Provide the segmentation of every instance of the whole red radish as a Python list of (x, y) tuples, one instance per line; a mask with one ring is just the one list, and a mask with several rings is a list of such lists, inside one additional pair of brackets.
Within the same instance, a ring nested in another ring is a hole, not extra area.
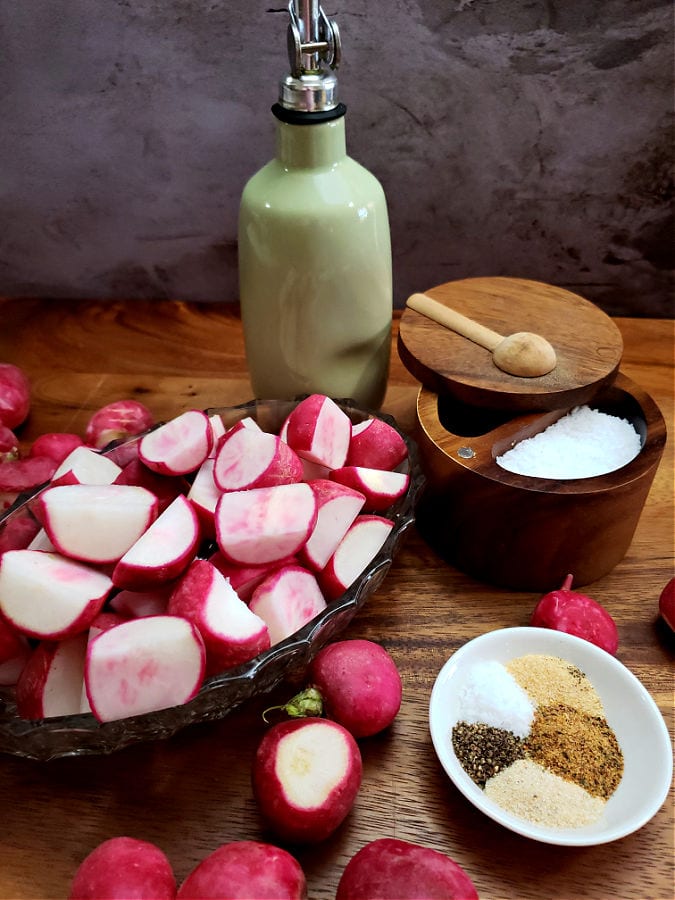
[(176, 895), (175, 877), (167, 857), (160, 848), (149, 842), (123, 836), (106, 840), (93, 850), (78, 867), (71, 885), (68, 900), (173, 900)]
[(18, 367), (9, 363), (0, 363), (0, 424), (12, 430), (16, 428), (26, 420), (30, 410), (30, 400), (31, 388), (29, 380), (25, 373)]
[(616, 654), (619, 642), (618, 630), (613, 618), (598, 602), (587, 596), (571, 590), (573, 576), (568, 573), (561, 588), (544, 595), (536, 605), (531, 618), (531, 625), (548, 628), (577, 636), (597, 645), (611, 654)]
[(6, 462), (18, 459), (20, 454), (19, 449), (19, 443), (17, 438), (13, 431), (0, 423), (0, 464)]
[(300, 864), (288, 851), (267, 843), (243, 840), (222, 845), (200, 862), (189, 874), (180, 886), (177, 896), (181, 900), (305, 900), (307, 893), (306, 879)]
[(329, 644), (320, 650), (310, 666), (308, 678), (321, 694), (326, 715), (346, 727), (355, 738), (370, 737), (391, 725), (400, 710), (402, 695), (402, 686), (400, 674), (393, 659), (384, 647), (374, 642), (363, 639), (349, 639)]
[(88, 421), (85, 431), (85, 440), (88, 445), (100, 449), (104, 447), (112, 441), (137, 435), (147, 430), (155, 424), (155, 419), (151, 411), (143, 404), (138, 401), (130, 399), (123, 399), (107, 404), (95, 412)]
[(298, 719), (279, 723), (270, 728), (261, 741), (254, 759), (252, 773), (253, 790), (261, 813), (273, 831), (283, 840), (300, 843), (318, 843), (336, 831), (351, 810), (359, 790), (362, 778), (362, 762), (359, 748), (350, 732), (338, 723), (323, 719)]
[(659, 611), (661, 616), (673, 632), (675, 632), (675, 576), (667, 582), (662, 591), (659, 598)]
[(449, 857), (439, 851), (406, 841), (396, 839), (382, 838), (366, 844), (350, 860), (344, 870), (337, 888), (336, 900), (373, 900), (378, 897), (393, 900), (478, 900), (478, 894), (472, 881), (463, 869)]
[(73, 450), (84, 445), (84, 442), (80, 436), (74, 433), (58, 432), (50, 432), (41, 435), (35, 439), (30, 448), (28, 454), (29, 457), (35, 457), (44, 456), (54, 460), (59, 466)]

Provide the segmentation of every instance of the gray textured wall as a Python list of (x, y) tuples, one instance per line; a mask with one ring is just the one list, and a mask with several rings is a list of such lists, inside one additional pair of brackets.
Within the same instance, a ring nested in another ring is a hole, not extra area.
[[(348, 151), (381, 179), (388, 197), (395, 258), (395, 299), (399, 306), (408, 293), (459, 277), (496, 274), (535, 278), (570, 287), (615, 314), (672, 315), (672, 7), (666, 0), (339, 0), (324, 7), (340, 24), (345, 48), (339, 83), (348, 113)], [(286, 73), (286, 4), (193, 0), (0, 0), (0, 293), (21, 295), (177, 297), (212, 301), (237, 297), (236, 225), (239, 196), (245, 180), (273, 153), (274, 120), (269, 112), (279, 78)]]

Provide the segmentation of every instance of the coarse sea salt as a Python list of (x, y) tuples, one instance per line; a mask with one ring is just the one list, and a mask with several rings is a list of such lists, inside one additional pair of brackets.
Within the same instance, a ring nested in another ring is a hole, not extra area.
[(639, 454), (641, 447), (640, 436), (629, 421), (582, 405), (575, 408), (538, 434), (522, 441), (496, 459), (497, 464), (504, 469), (517, 474), (560, 480), (587, 478), (609, 473), (624, 466)]
[(460, 686), (456, 697), (457, 707), (457, 721), (462, 721), (468, 724), (481, 723), (511, 732), (518, 737), (526, 737), (529, 733), (536, 708), (525, 691), (499, 661), (488, 660), (477, 663), (470, 668)]

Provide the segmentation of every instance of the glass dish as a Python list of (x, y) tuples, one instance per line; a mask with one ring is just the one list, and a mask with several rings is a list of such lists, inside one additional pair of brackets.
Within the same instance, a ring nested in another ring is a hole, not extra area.
[[(270, 691), (284, 680), (301, 676), (318, 650), (345, 628), (373, 592), (380, 586), (407, 531), (414, 521), (415, 506), (424, 482), (415, 443), (403, 434), (392, 417), (358, 408), (348, 399), (338, 402), (354, 424), (373, 416), (383, 419), (400, 433), (406, 442), (409, 454), (404, 466), (411, 476), (407, 493), (383, 514), (394, 520), (394, 527), (379, 553), (350, 588), (298, 632), (243, 665), (206, 679), (199, 693), (187, 704), (107, 723), (99, 723), (91, 713), (27, 721), (16, 715), (12, 689), (0, 689), (0, 752), (37, 760), (47, 760), (60, 757), (111, 753), (138, 742), (167, 738), (191, 724), (222, 719), (250, 698)], [(278, 432), (286, 417), (299, 401), (255, 400), (233, 407), (206, 409), (208, 415), (220, 415), (227, 428), (246, 416), (253, 417), (264, 430)], [(0, 536), (7, 528), (38, 527), (31, 507), (43, 486), (31, 493), (20, 497), (0, 519)], [(101, 451), (121, 464), (132, 455), (139, 437), (114, 443)]]

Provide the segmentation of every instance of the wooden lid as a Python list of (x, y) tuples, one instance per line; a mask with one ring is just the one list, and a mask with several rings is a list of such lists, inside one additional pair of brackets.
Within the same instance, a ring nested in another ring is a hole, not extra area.
[(522, 330), (542, 335), (553, 345), (557, 358), (556, 368), (547, 375), (531, 378), (512, 376), (496, 367), (489, 351), (409, 308), (404, 309), (400, 324), (398, 352), (406, 368), (426, 387), (440, 394), (449, 394), (467, 405), (514, 411), (553, 410), (587, 403), (600, 389), (613, 381), (620, 365), (623, 349), (621, 333), (610, 317), (589, 301), (565, 289), (532, 280), (501, 277), (478, 277), (450, 282), (424, 291), (432, 298), (505, 336)]

